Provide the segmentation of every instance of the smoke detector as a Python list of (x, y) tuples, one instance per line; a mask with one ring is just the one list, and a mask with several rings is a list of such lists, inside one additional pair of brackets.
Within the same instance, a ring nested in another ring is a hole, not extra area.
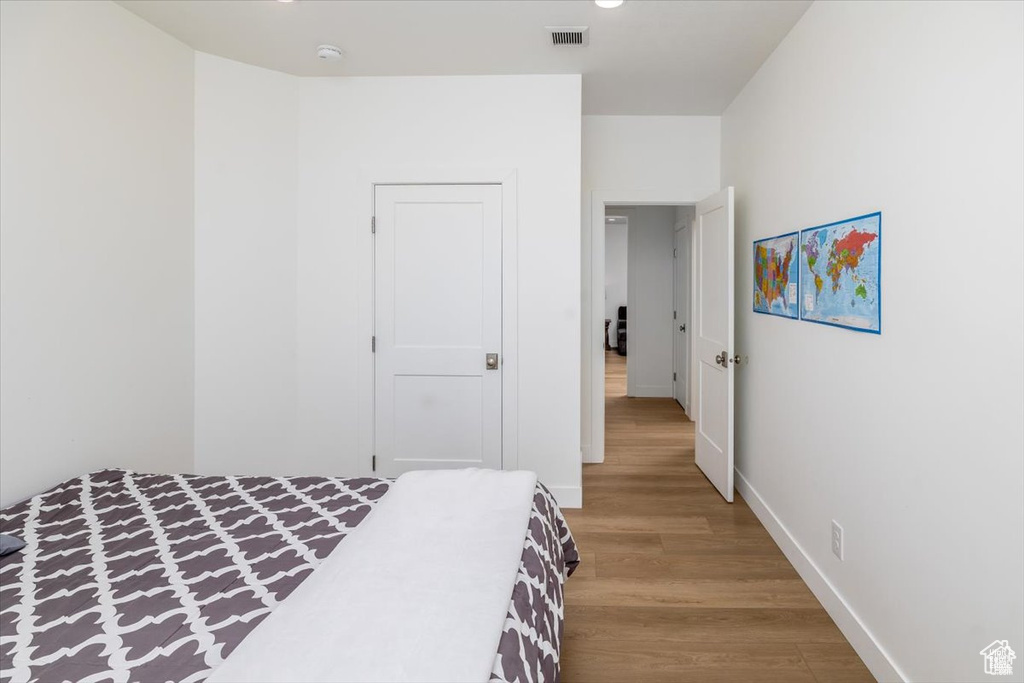
[(332, 45), (320, 45), (316, 50), (316, 54), (319, 59), (323, 61), (338, 61), (342, 59), (343, 53), (341, 49)]
[(585, 47), (589, 45), (589, 27), (584, 26), (566, 27), (549, 27), (547, 29), (551, 37), (552, 45), (562, 47)]

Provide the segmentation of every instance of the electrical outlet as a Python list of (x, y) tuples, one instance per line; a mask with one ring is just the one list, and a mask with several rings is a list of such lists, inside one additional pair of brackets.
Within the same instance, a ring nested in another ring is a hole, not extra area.
[(843, 547), (843, 528), (834, 520), (831, 521), (831, 546), (832, 552), (841, 562), (844, 558)]

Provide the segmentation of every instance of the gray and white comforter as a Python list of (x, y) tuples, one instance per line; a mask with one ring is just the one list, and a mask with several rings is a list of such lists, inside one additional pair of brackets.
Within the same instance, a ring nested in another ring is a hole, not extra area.
[[(105, 470), (66, 482), (45, 493), (0, 512), (0, 532), (21, 536), (27, 543), (25, 550), (0, 558), (0, 683), (31, 681), (203, 681), (262, 619), (314, 570), (387, 492), (391, 482), (385, 479), (304, 477), (219, 477), (139, 474), (123, 470)], [(550, 493), (538, 483), (520, 566), (490, 680), (516, 683), (558, 680), (563, 617), (563, 582), (580, 561), (574, 541)]]

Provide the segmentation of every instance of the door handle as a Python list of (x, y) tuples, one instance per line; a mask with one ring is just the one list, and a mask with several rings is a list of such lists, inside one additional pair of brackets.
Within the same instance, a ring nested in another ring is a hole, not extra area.
[(721, 354), (715, 356), (715, 360), (717, 364), (719, 364), (723, 367), (728, 367), (727, 353), (724, 351), (722, 351)]
[(497, 370), (499, 365), (499, 355), (496, 353), (487, 353), (485, 359), (485, 366), (487, 370)]
[(679, 331), (681, 332), (685, 332), (685, 324), (679, 326)]

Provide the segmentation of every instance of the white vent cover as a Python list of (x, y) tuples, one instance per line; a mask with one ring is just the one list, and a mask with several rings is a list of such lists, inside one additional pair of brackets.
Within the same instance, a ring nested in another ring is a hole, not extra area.
[(589, 27), (584, 26), (568, 27), (549, 27), (547, 29), (551, 37), (552, 45), (563, 47), (585, 47), (589, 45)]

